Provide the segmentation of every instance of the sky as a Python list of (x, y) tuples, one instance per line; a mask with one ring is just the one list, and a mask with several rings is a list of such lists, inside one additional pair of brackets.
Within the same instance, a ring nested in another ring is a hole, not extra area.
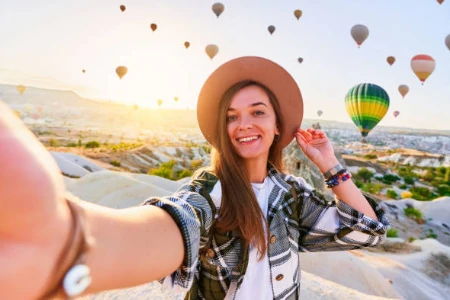
[[(224, 62), (240, 56), (253, 55), (268, 58), (283, 66), (297, 81), (303, 96), (305, 118), (319, 118), (316, 111), (323, 110), (321, 119), (351, 122), (344, 105), (345, 94), (356, 84), (370, 82), (383, 87), (390, 96), (390, 109), (379, 125), (450, 130), (450, 51), (443, 42), (450, 33), (450, 0), (441, 5), (435, 0), (314, 0), (224, 0), (225, 11), (217, 18), (210, 7), (217, 1), (187, 0), (79, 0), (51, 1), (15, 0), (2, 3), (0, 11), (0, 75), (0, 84), (23, 84), (42, 88), (71, 89), (86, 98), (110, 100), (156, 108), (158, 99), (162, 99), (164, 108), (195, 109), (198, 95), (202, 85), (210, 73)], [(436, 60), (436, 69), (423, 86), (411, 70), (410, 59), (417, 54), (428, 54)], [(369, 36), (359, 49), (349, 33), (354, 24), (365, 24), (369, 29)], [(217, 44), (219, 52), (212, 60), (204, 53), (207, 44)], [(116, 67), (121, 65), (128, 67), (128, 73), (120, 80), (115, 72)], [(410, 91), (403, 100), (397, 89), (400, 84), (408, 84)], [(391, 67), (386, 61), (387, 55), (396, 57), (396, 61)], [(293, 12), (297, 9), (303, 10), (302, 17), (297, 21)], [(277, 28), (271, 36), (267, 29), (270, 24)], [(152, 22), (159, 26), (154, 33), (150, 28)], [(392, 115), (395, 110), (401, 111), (397, 119)], [(119, 5), (126, 5), (125, 13), (120, 11)], [(185, 40), (192, 44), (187, 50), (184, 46)], [(300, 57), (304, 58), (301, 64), (296, 60)]]

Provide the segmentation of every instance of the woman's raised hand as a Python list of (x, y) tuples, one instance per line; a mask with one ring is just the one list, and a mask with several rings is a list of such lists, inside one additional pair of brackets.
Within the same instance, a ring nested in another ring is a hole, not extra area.
[(323, 173), (327, 171), (338, 163), (338, 161), (334, 153), (334, 150), (330, 141), (324, 132), (321, 130), (310, 128), (306, 130), (299, 128), (295, 134), (295, 136), (297, 143), (305, 154), (319, 169)]
[(0, 289), (2, 296), (6, 299), (32, 299), (41, 295), (58, 256), (69, 234), (70, 226), (70, 214), (64, 199), (64, 187), (62, 177), (56, 164), (49, 153), (37, 139), (4, 103), (0, 102), (0, 272)]

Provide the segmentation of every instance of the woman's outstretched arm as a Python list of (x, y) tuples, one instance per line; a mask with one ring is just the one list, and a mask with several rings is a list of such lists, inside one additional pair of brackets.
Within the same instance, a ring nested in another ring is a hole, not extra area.
[[(34, 299), (42, 295), (59, 256), (69, 235), (71, 219), (68, 207), (64, 199), (64, 186), (59, 170), (51, 156), (37, 139), (11, 111), (7, 106), (0, 102), (0, 289), (3, 297), (9, 299)], [(181, 265), (184, 254), (183, 240), (179, 229), (171, 216), (159, 207), (147, 206), (118, 210), (111, 209), (83, 202), (88, 226), (95, 242), (86, 259), (92, 273), (92, 285), (86, 292), (91, 292), (132, 286), (155, 280), (170, 274)]]

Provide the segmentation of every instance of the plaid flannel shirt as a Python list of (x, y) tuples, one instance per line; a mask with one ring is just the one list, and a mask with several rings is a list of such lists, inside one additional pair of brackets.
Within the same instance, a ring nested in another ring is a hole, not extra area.
[[(375, 246), (384, 241), (389, 222), (383, 209), (372, 199), (366, 198), (378, 217), (378, 222), (353, 209), (342, 201), (328, 201), (301, 178), (279, 173), (271, 166), (267, 175), (275, 183), (269, 195), (269, 205), (267, 219), (269, 226), (271, 238), (268, 249), (273, 295), (273, 299), (298, 299), (300, 291), (300, 276), (299, 251), (307, 252), (314, 251), (340, 251)], [(249, 249), (244, 249), (241, 239), (233, 232), (220, 232), (214, 229), (213, 223), (217, 216), (220, 204), (216, 206), (211, 196), (211, 191), (221, 185), (217, 177), (205, 170), (169, 197), (154, 197), (145, 201), (142, 205), (155, 205), (162, 208), (171, 215), (179, 227), (183, 237), (185, 249), (185, 256), (181, 267), (172, 274), (160, 281), (176, 292), (187, 292), (185, 299), (234, 299), (237, 290), (243, 281), (247, 266)]]

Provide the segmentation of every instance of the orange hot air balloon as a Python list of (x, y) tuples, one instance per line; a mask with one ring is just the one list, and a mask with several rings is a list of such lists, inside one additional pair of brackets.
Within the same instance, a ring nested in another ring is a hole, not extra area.
[(402, 95), (403, 99), (409, 91), (409, 87), (406, 85), (399, 85), (398, 89), (399, 93)]
[(271, 35), (272, 35), (276, 28), (275, 26), (271, 25), (269, 27), (268, 25), (268, 30)]
[(186, 41), (185, 43), (184, 41), (184, 45), (186, 49), (188, 49), (190, 45), (190, 42)]
[(123, 13), (126, 9), (126, 6), (122, 5), (120, 5), (120, 9)]
[(367, 38), (369, 34), (369, 30), (368, 29), (365, 25), (359, 24), (355, 25), (351, 28), (351, 35), (359, 47), (362, 45), (362, 44)]
[(433, 72), (436, 64), (434, 59), (430, 56), (425, 54), (421, 54), (414, 56), (411, 60), (411, 67), (413, 71), (422, 83), (423, 84), (426, 80)]
[(394, 111), (393, 114), (396, 119), (400, 113), (399, 111)]
[(22, 85), (18, 85), (16, 88), (18, 92), (19, 90), (19, 92), (22, 96), (26, 90), (26, 87)]
[(437, 0), (438, 3), (441, 4), (445, 1), (443, 0)]
[(217, 18), (222, 14), (224, 10), (224, 6), (223, 4), (218, 2), (219, 3), (215, 3), (212, 5), (212, 9), (214, 13), (217, 17)]
[(158, 27), (157, 24), (153, 23), (150, 25), (150, 28), (152, 29), (153, 33), (157, 28)]
[(162, 104), (163, 102), (163, 100), (159, 99), (158, 99), (157, 102), (159, 108)]
[(302, 15), (302, 11), (297, 9), (297, 10), (294, 11), (294, 15), (297, 19), (298, 21)]
[(448, 49), (450, 50), (450, 34), (446, 37), (445, 42), (445, 43)]
[(84, 69), (82, 69), (82, 72), (85, 73), (87, 71)]
[(387, 60), (388, 64), (392, 66), (395, 62), (396, 60), (394, 56), (388, 56), (386, 60)]
[(116, 72), (120, 79), (121, 79), (126, 75), (128, 71), (127, 67), (123, 66), (120, 66), (116, 68)]
[(213, 44), (210, 44), (205, 47), (205, 50), (207, 54), (210, 58), (212, 60), (217, 54), (219, 50), (218, 46)]

